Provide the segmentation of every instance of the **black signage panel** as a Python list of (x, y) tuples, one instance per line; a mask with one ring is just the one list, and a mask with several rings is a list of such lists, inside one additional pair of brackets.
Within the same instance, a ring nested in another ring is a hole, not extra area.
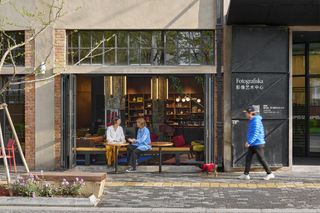
[(238, 162), (235, 161), (245, 152), (244, 144), (246, 140), (247, 122), (246, 116), (243, 111), (248, 105), (253, 105), (263, 118), (267, 137), (267, 141), (265, 153), (267, 159), (270, 164), (274, 166), (288, 166), (288, 150), (289, 133), (288, 129), (289, 107), (289, 51), (288, 53), (289, 36), (287, 27), (255, 26), (232, 26), (232, 32), (231, 87), (232, 99), (231, 108), (233, 156), (233, 167), (244, 167), (244, 158)]
[(248, 105), (253, 105), (258, 112), (266, 119), (288, 119), (288, 74), (276, 74), (254, 73), (232, 73), (232, 119), (245, 119), (245, 113), (242, 112)]
[[(288, 124), (287, 120), (262, 120), (265, 128), (265, 139), (266, 143), (265, 148), (265, 156), (268, 163), (272, 166), (288, 166), (288, 142), (287, 138), (288, 134)], [(245, 154), (247, 150), (244, 146), (246, 139), (248, 120), (232, 120), (232, 139), (233, 167), (244, 167), (245, 163)], [(254, 157), (253, 165), (260, 165), (258, 161)], [(239, 159), (242, 155), (243, 157)]]
[(288, 48), (288, 32), (287, 28), (279, 27), (263, 27), (233, 26), (232, 33), (232, 61), (231, 66), (232, 72), (246, 72), (269, 73), (287, 73), (289, 65)]

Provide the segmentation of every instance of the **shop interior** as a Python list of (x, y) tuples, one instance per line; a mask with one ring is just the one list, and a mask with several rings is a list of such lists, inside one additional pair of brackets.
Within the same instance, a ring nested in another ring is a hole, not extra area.
[[(190, 148), (190, 152), (180, 156), (180, 163), (184, 165), (193, 165), (203, 161), (204, 155), (204, 119), (205, 113), (204, 86), (204, 76), (200, 75), (112, 75), (105, 76), (99, 75), (95, 76), (91, 75), (79, 75), (77, 78), (76, 107), (77, 119), (77, 147), (103, 147), (105, 140), (105, 129), (110, 125), (114, 116), (120, 117), (126, 137), (135, 137), (137, 129), (136, 124), (136, 120), (140, 117), (144, 117), (151, 134), (151, 141), (169, 141), (173, 142), (174, 146), (180, 147), (182, 146)], [(140, 156), (139, 164), (149, 165), (158, 164), (158, 157), (152, 155), (148, 156)], [(105, 164), (105, 155), (90, 155), (90, 164)], [(163, 164), (176, 164), (175, 155), (165, 154), (163, 157)], [(120, 153), (119, 163), (126, 164), (126, 158), (125, 153)], [(77, 158), (77, 164), (83, 164), (83, 156), (79, 155)]]

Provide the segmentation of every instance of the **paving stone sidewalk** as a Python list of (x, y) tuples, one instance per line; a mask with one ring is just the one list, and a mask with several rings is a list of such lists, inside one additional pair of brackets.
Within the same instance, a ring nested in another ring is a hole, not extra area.
[(320, 174), (316, 173), (307, 173), (309, 174), (286, 172), (276, 172), (276, 179), (269, 181), (261, 180), (265, 173), (252, 173), (253, 180), (248, 181), (238, 180), (236, 177), (242, 173), (221, 173), (218, 177), (203, 175), (196, 173), (164, 173), (160, 174), (156, 172), (139, 172), (129, 174), (125, 173), (115, 174), (108, 174), (108, 183), (105, 189), (104, 196), (99, 205), (101, 207), (118, 207), (122, 208), (126, 207), (137, 208), (183, 208), (188, 209), (195, 208), (218, 209), (315, 209), (320, 209)]
[[(220, 173), (218, 177), (203, 175), (197, 172), (198, 170), (191, 171), (185, 170), (181, 167), (174, 167), (166, 172), (159, 174), (156, 167), (143, 167), (136, 173), (123, 173), (123, 168), (120, 169), (120, 173), (116, 174), (112, 173), (112, 169), (102, 166), (75, 167), (74, 171), (97, 172), (107, 172), (108, 176), (107, 184), (104, 191), (104, 194), (98, 207), (92, 209), (96, 212), (301, 212), (320, 212), (320, 173), (311, 171), (307, 173), (299, 172), (275, 172), (277, 178), (268, 182), (261, 179), (265, 174), (260, 172), (251, 174), (253, 179), (249, 181), (238, 180), (236, 177), (242, 173)], [(27, 210), (23, 212), (91, 212), (91, 210), (70, 208), (66, 209), (57, 209), (47, 208), (42, 211), (36, 208), (31, 211)], [(18, 207), (4, 209), (1, 207), (0, 212), (22, 212)]]

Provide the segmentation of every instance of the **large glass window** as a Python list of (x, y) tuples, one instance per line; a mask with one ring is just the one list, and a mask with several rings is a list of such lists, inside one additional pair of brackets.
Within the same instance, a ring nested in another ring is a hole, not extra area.
[[(25, 134), (25, 99), (24, 84), (20, 84), (11, 86), (0, 96), (1, 100), (7, 103), (10, 114), (14, 125), (23, 150), (24, 150)], [(3, 110), (0, 114), (1, 119), (0, 119), (4, 134), (4, 138), (6, 142), (9, 138), (13, 138), (12, 131), (9, 124), (7, 119), (2, 119), (6, 117)], [(13, 76), (2, 75), (0, 78), (0, 88), (2, 88)], [(24, 77), (16, 76), (15, 78), (15, 82), (24, 80)]]
[(312, 74), (320, 74), (320, 61), (319, 63), (320, 55), (320, 43), (310, 43), (309, 48), (309, 73)]
[(82, 31), (72, 30), (67, 32), (68, 43), (67, 52), (68, 65), (72, 65), (77, 63), (82, 64), (120, 65), (214, 65), (214, 31)]
[[(0, 32), (0, 58), (1, 58), (8, 48), (16, 44), (18, 44), (24, 42), (25, 38), (24, 37), (24, 31), (7, 31), (5, 32)], [(24, 61), (24, 55), (25, 49), (23, 45), (22, 47), (16, 48), (12, 51), (12, 55), (16, 66), (24, 66), (25, 62)], [(9, 65), (13, 63), (12, 62), (9, 54), (6, 58), (5, 63), (5, 65)]]

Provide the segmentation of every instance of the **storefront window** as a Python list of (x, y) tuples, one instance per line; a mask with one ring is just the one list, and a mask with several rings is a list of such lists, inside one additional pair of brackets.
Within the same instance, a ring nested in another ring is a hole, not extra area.
[[(3, 101), (8, 104), (8, 108), (14, 125), (23, 150), (24, 150), (25, 132), (25, 101), (24, 96), (25, 98), (24, 88), (24, 84), (20, 84), (20, 85), (11, 86), (7, 91), (6, 90), (1, 98), (2, 100)], [(10, 128), (8, 121), (2, 111), (0, 114), (1, 118), (1, 124), (4, 132), (4, 138), (6, 142), (9, 138), (13, 138), (12, 131)], [(0, 76), (0, 88), (1, 88), (8, 82), (11, 77), (12, 76)], [(24, 79), (20, 77), (22, 76), (17, 76), (15, 81), (23, 80)]]
[[(190, 165), (196, 164), (204, 160), (206, 99), (204, 93), (206, 76), (202, 75), (119, 75), (99, 76), (77, 76), (77, 147), (92, 146), (104, 146), (105, 138), (105, 129), (112, 124), (112, 120), (116, 116), (121, 118), (123, 129), (127, 138), (136, 136), (137, 129), (136, 120), (142, 116), (146, 121), (147, 126), (151, 133), (151, 139), (153, 142), (160, 141), (172, 141), (175, 147), (185, 150), (177, 160), (175, 153), (167, 154), (163, 154), (164, 164), (176, 164), (179, 159), (181, 164)], [(158, 157), (149, 153), (143, 156), (139, 160), (139, 164), (158, 164)], [(95, 156), (91, 163), (105, 163), (104, 155), (100, 156)], [(125, 152), (122, 152), (122, 156), (119, 162), (126, 162)], [(78, 156), (78, 163), (84, 162), (82, 156)], [(189, 151), (192, 146), (193, 151)]]
[(77, 63), (81, 58), (81, 64), (94, 64), (117, 65), (214, 65), (214, 31), (67, 31), (68, 39), (67, 45), (68, 63), (70, 65)]
[[(25, 39), (24, 36), (24, 32), (22, 31), (9, 31), (2, 33), (0, 31), (0, 59), (2, 56), (8, 48), (10, 46), (8, 45), (9, 43), (11, 47), (12, 46), (16, 43), (17, 44), (23, 43)], [(22, 47), (16, 48), (12, 51), (12, 55), (16, 66), (24, 66), (24, 46)], [(12, 62), (10, 57), (9, 54), (5, 61), (5, 65), (9, 65), (13, 63)]]

